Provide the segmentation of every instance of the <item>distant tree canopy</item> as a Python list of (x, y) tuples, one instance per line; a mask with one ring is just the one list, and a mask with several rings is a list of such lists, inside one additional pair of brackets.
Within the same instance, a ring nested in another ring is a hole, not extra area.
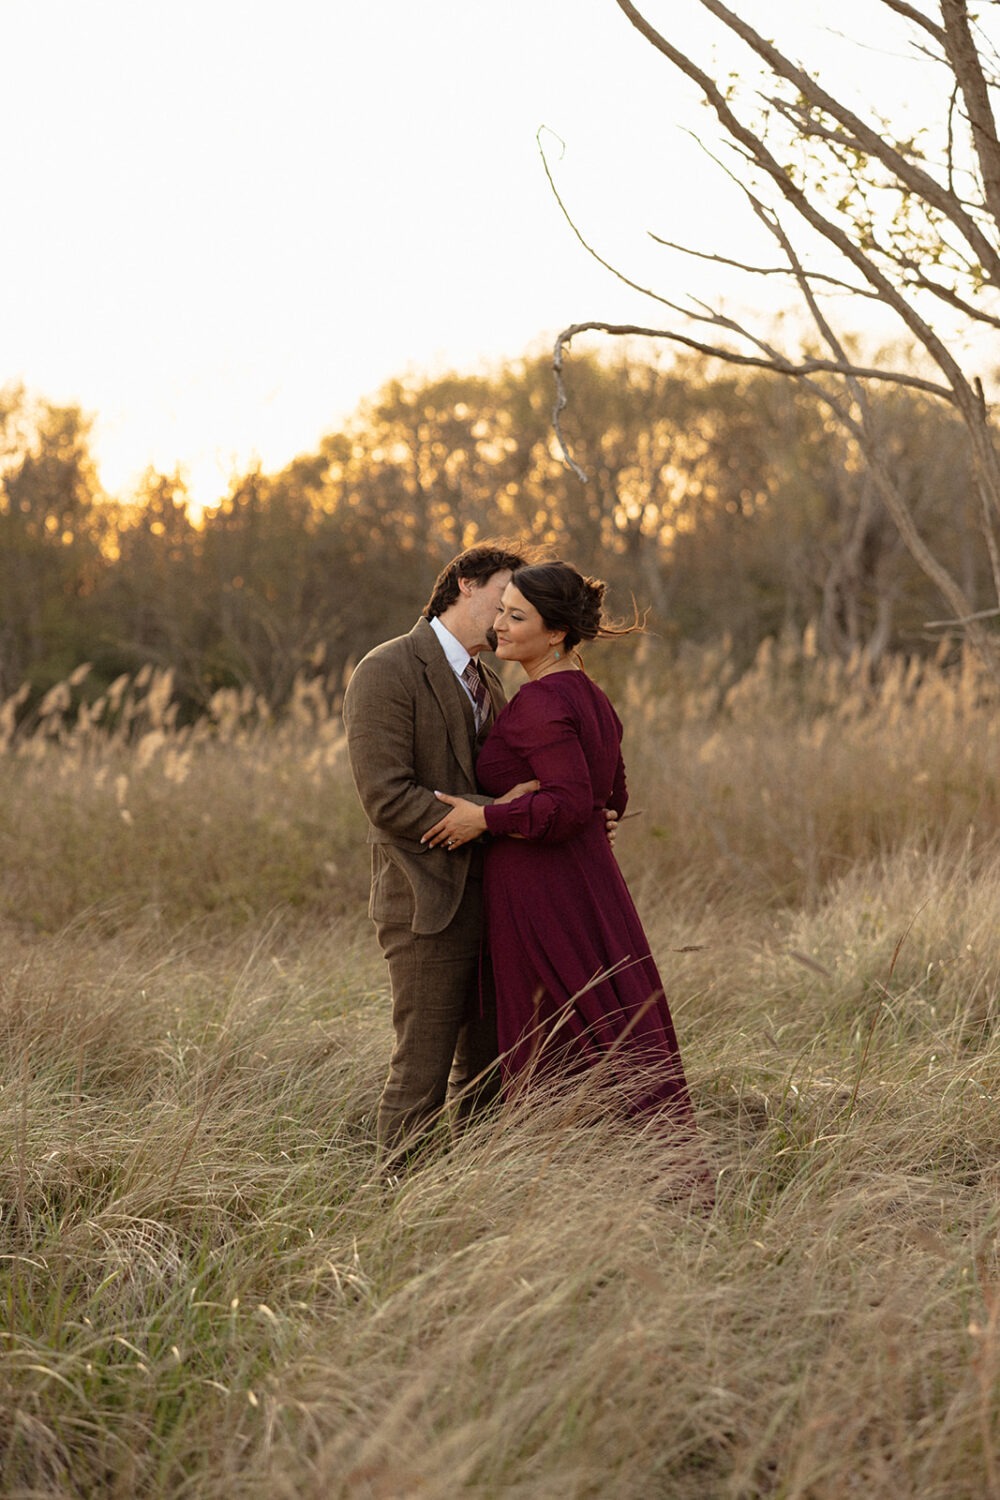
[[(838, 654), (922, 645), (936, 595), (904, 549), (850, 441), (807, 392), (762, 372), (734, 372), (700, 357), (683, 356), (668, 364), (631, 357), (578, 359), (565, 431), (589, 480), (585, 486), (563, 463), (553, 436), (551, 371), (545, 357), (512, 363), (489, 375), (392, 382), (344, 427), (277, 473), (247, 472), (216, 507), (194, 520), (182, 474), (147, 473), (135, 495), (120, 503), (102, 493), (88, 447), (88, 422), (78, 410), (31, 399), (18, 387), (0, 394), (0, 700), (27, 681), (36, 695), (89, 662), (93, 692), (148, 663), (171, 670), (192, 713), (223, 686), (247, 686), (277, 709), (303, 669), (323, 669), (334, 683), (377, 640), (410, 627), (443, 563), (458, 549), (486, 536), (503, 536), (607, 578), (611, 608), (630, 612), (633, 596), (660, 639), (705, 641), (727, 633), (747, 660), (764, 637), (815, 623), (822, 649)], [(893, 390), (878, 405), (897, 478), (922, 524), (974, 600), (989, 593), (989, 565), (954, 524), (956, 506), (977, 504), (956, 422), (913, 391)]]
[(89, 424), (78, 409), (29, 400), (21, 386), (0, 390), (0, 697), (7, 697), (27, 679), (42, 688), (65, 677), (81, 661), (80, 652), (96, 627), (93, 611), (105, 564), (103, 547), (108, 519), (89, 450)]

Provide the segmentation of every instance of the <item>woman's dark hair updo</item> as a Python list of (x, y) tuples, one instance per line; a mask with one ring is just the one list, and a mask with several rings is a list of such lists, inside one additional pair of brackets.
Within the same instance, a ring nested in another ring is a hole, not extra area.
[(547, 629), (565, 629), (565, 650), (570, 651), (582, 641), (630, 634), (644, 628), (637, 612), (633, 623), (624, 625), (607, 621), (603, 615), (603, 603), (606, 586), (602, 580), (585, 576), (562, 559), (522, 566), (513, 572), (511, 583), (538, 611)]

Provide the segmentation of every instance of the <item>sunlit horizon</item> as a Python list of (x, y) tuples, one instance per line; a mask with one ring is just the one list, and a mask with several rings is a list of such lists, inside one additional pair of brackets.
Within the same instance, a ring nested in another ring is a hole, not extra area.
[[(540, 129), (566, 203), (600, 253), (644, 283), (711, 299), (735, 295), (720, 267), (675, 256), (652, 244), (650, 231), (706, 251), (717, 247), (734, 216), (733, 186), (713, 170), (691, 135), (709, 124), (693, 90), (668, 69), (610, 0), (512, 0), (501, 16), (445, 0), (340, 10), (301, 0), (282, 6), (182, 0), (167, 14), (112, 0), (95, 9), (64, 0), (16, 6), (7, 19), (7, 75), (0, 113), (7, 142), (7, 196), (20, 210), (0, 249), (1, 386), (21, 382), (35, 397), (80, 407), (93, 421), (92, 451), (106, 492), (127, 499), (147, 469), (183, 475), (196, 509), (211, 507), (255, 463), (270, 473), (310, 451), (393, 378), (431, 378), (447, 369), (470, 374), (539, 353), (569, 323), (587, 319), (656, 322), (656, 309), (593, 260), (575, 238), (548, 186), (536, 138)], [(746, 12), (804, 49), (845, 50), (856, 72), (886, 72), (861, 0), (839, 6), (836, 25), (864, 40), (838, 39), (819, 0), (756, 1)], [(651, 0), (650, 18), (700, 40), (698, 9)], [(769, 288), (758, 288), (761, 309), (778, 307)]]

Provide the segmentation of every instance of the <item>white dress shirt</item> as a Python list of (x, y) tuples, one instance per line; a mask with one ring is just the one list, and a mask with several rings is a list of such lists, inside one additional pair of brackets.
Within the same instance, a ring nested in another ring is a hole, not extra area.
[(469, 661), (474, 660), (466, 649), (442, 623), (439, 617), (435, 616), (429, 622), (442, 646), (449, 664), (457, 677), (463, 690), (475, 710), (475, 702), (472, 694), (462, 675)]

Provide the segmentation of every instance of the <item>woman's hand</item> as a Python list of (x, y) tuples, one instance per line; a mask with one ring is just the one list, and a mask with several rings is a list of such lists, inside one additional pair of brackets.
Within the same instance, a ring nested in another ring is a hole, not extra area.
[(494, 799), (498, 803), (508, 803), (523, 795), (539, 790), (540, 786), (539, 780), (535, 779), (519, 783), (503, 795)]
[(421, 842), (433, 847), (443, 847), (447, 850), (452, 850), (478, 838), (486, 831), (486, 821), (482, 806), (441, 792), (434, 792), (437, 799), (450, 805), (450, 811), (421, 837)]

